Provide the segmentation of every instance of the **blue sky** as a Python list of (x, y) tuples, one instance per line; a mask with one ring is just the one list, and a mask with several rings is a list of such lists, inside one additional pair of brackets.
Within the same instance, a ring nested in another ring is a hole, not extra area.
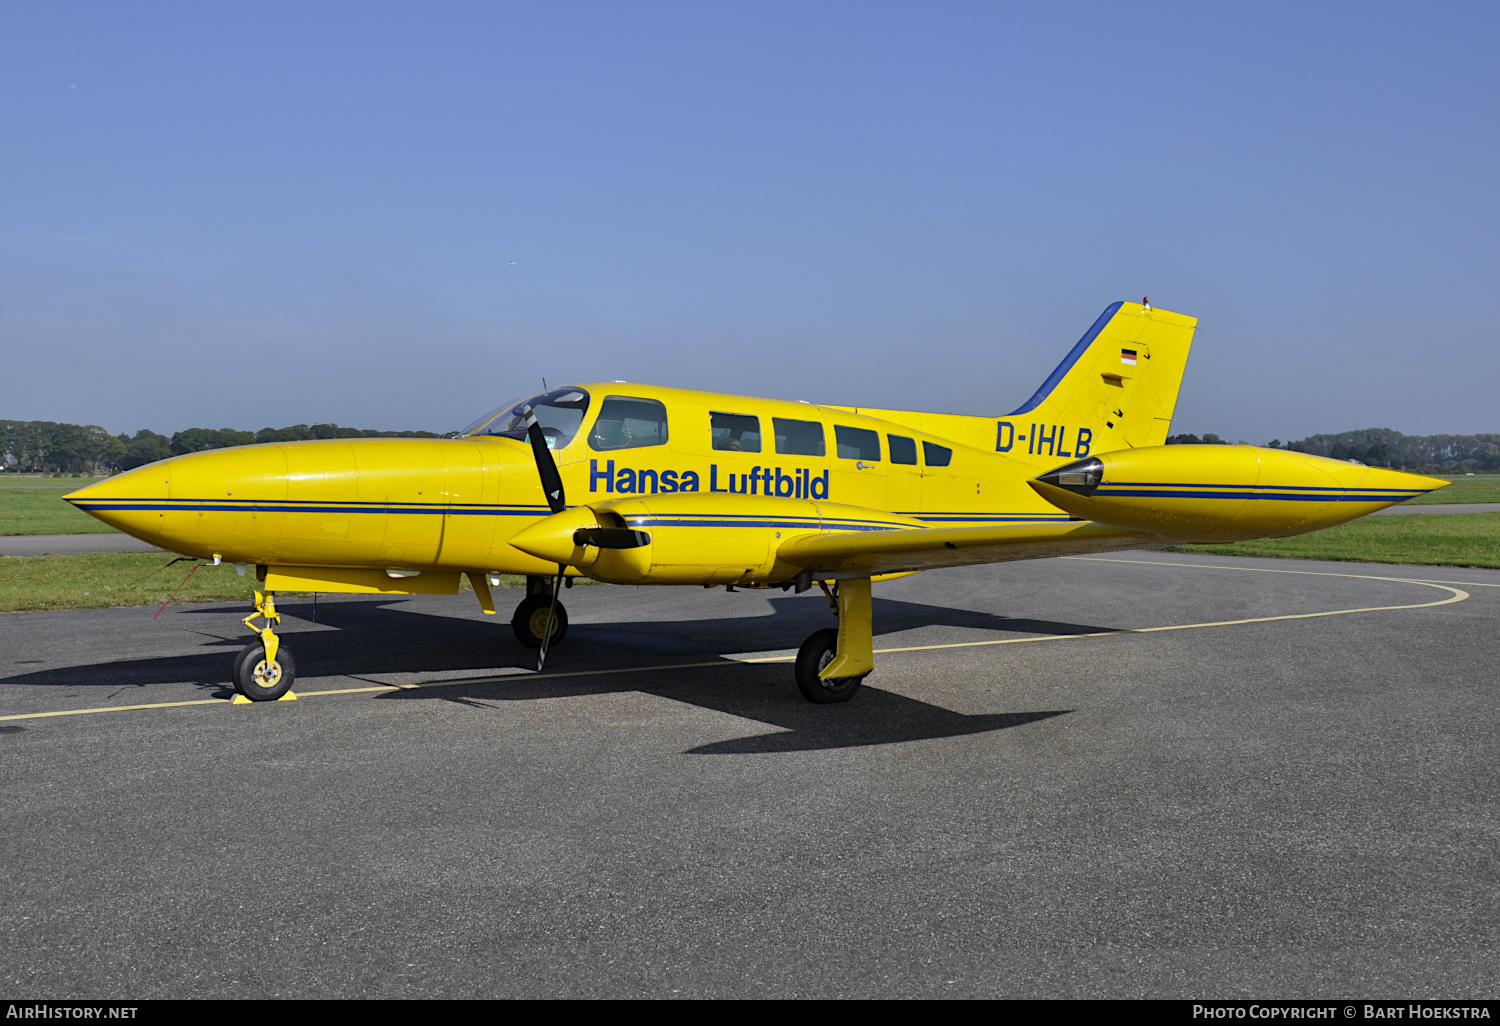
[(38, 4), (0, 3), (0, 416), (99, 423), (115, 431), (330, 421), (364, 427), (451, 430), (542, 382), (621, 379), (838, 403), (998, 415), (1022, 403), (1109, 301), (1139, 298), (1201, 318), (1174, 429), (1260, 441), (1376, 425), (1414, 433), (1500, 431), (1492, 383), (1499, 378), (1496, 6), (1492, 5), (1032, 5), (908, 3)]

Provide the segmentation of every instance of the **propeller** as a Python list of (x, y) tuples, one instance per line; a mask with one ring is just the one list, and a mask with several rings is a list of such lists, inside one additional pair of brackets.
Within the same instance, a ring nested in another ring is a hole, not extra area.
[(541, 482), (550, 509), (553, 514), (562, 512), (566, 507), (563, 483), (545, 436), (532, 407), (527, 406), (524, 411), (526, 428)]
[[(567, 509), (563, 482), (542, 428), (537, 419), (533, 408), (528, 405), (524, 410), (524, 421), (542, 486), (549, 508), (554, 515)], [(575, 531), (573, 539), (576, 546), (592, 545), (602, 549), (627, 549), (640, 547), (650, 544), (650, 536), (645, 532), (619, 527), (584, 527)], [(555, 622), (558, 599), (565, 573), (565, 564), (559, 563), (553, 586), (547, 621), (539, 649), (538, 673), (544, 669), (548, 647)]]
[[(530, 442), (544, 493), (552, 514), (562, 513), (566, 508), (566, 503), (563, 483), (545, 436), (532, 407), (528, 405), (524, 410), (527, 435)], [(554, 580), (546, 625), (542, 636), (539, 652), (538, 673), (544, 669), (548, 646), (555, 623), (556, 608), (566, 566), (560, 563)]]

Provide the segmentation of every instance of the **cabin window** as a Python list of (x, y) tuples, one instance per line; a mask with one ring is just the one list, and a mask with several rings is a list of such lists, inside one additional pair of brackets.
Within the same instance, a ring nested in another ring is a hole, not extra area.
[(928, 467), (945, 467), (950, 465), (953, 452), (951, 449), (929, 442), (923, 441), (923, 447), (924, 461)]
[(548, 449), (561, 449), (566, 447), (578, 431), (589, 405), (589, 394), (582, 389), (567, 386), (529, 397), (494, 410), (461, 432), (461, 436), (490, 436), (524, 440), (527, 436), (525, 409), (531, 407), (543, 432)]
[(598, 418), (589, 436), (590, 447), (599, 451), (606, 451), (662, 445), (668, 441), (668, 429), (666, 409), (661, 402), (648, 399), (612, 396), (603, 400)]
[(779, 418), (773, 418), (776, 452), (783, 455), (799, 455), (823, 457), (826, 453), (823, 423)]
[(917, 465), (918, 461), (915, 439), (908, 437), (893, 435), (888, 435), (890, 460), (893, 464), (910, 465)]
[(835, 429), (837, 454), (839, 458), (869, 461), (877, 461), (881, 460), (879, 436), (874, 430), (861, 429), (836, 424)]
[(758, 417), (752, 416), (715, 412), (711, 412), (712, 449), (720, 451), (743, 452), (757, 453), (763, 451)]

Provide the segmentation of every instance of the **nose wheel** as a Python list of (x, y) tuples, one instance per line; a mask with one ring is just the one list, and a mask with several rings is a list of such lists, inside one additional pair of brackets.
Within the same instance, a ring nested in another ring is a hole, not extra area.
[[(256, 611), (243, 622), (260, 637), (238, 653), (233, 665), (232, 678), (239, 695), (233, 700), (237, 703), (296, 699), (296, 695), (290, 690), (296, 677), (296, 664), (291, 652), (282, 644), (272, 628), (281, 618), (275, 607), (273, 595), (255, 592)], [(255, 616), (265, 617), (265, 627), (255, 627)]]
[(241, 695), (253, 702), (278, 700), (290, 694), (290, 689), (296, 677), (296, 665), (292, 654), (284, 645), (279, 646), (274, 657), (267, 659), (265, 644), (258, 640), (246, 646), (235, 659), (232, 678)]

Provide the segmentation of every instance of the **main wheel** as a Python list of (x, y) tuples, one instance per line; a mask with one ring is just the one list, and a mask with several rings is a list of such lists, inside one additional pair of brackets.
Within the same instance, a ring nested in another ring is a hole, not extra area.
[[(548, 595), (531, 595), (524, 599), (516, 608), (511, 621), (515, 636), (522, 645), (531, 648), (539, 648), (545, 631), (551, 599)], [(556, 612), (549, 647), (559, 644), (567, 633), (568, 617), (563, 603), (559, 601), (556, 606)]]
[(266, 662), (264, 643), (257, 639), (244, 648), (236, 657), (233, 668), (233, 681), (239, 692), (253, 701), (272, 701), (280, 698), (291, 688), (296, 676), (296, 663), (286, 644), (278, 645), (276, 660), (272, 663)]
[(811, 634), (800, 648), (795, 664), (795, 677), (799, 689), (810, 702), (824, 704), (848, 701), (859, 689), (865, 676), (830, 679), (819, 678), (819, 672), (832, 661), (836, 653), (838, 633), (837, 628), (827, 628)]

